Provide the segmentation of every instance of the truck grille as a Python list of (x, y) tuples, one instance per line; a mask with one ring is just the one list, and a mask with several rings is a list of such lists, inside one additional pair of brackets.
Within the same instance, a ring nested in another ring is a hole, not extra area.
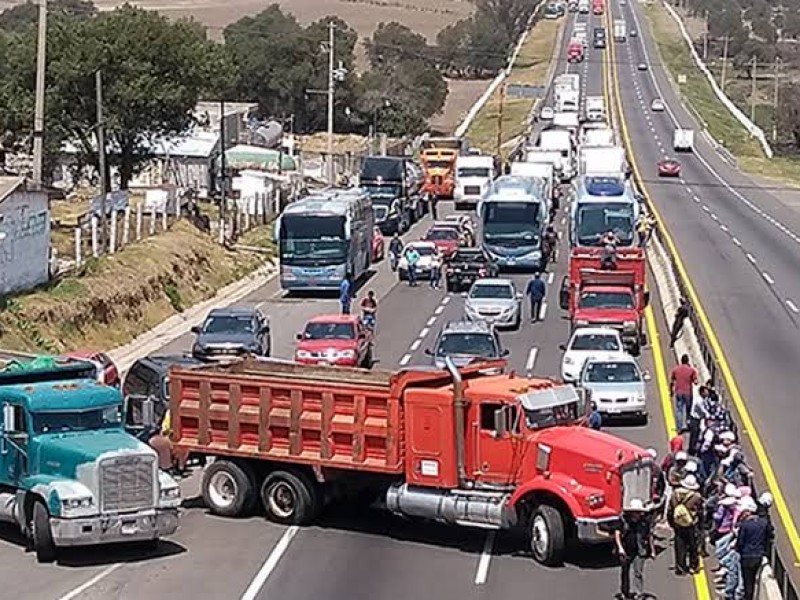
[(101, 512), (126, 512), (152, 508), (154, 504), (154, 457), (135, 454), (134, 456), (122, 456), (105, 460), (101, 463), (100, 479)]
[(622, 505), (623, 509), (627, 508), (631, 506), (631, 500), (636, 499), (641, 500), (645, 506), (650, 506), (652, 499), (652, 462), (640, 460), (625, 465), (622, 469)]
[(481, 194), (481, 190), (480, 186), (464, 186), (463, 190), (465, 195), (479, 195)]

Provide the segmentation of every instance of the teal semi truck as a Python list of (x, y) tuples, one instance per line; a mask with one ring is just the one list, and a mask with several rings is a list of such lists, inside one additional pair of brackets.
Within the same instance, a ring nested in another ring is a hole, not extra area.
[(63, 361), (47, 357), (6, 360), (0, 355), (0, 405), (2, 412), (0, 423), (0, 520), (15, 523), (31, 543), (40, 562), (54, 561), (60, 547), (127, 542), (157, 542), (158, 538), (175, 533), (179, 522), (180, 490), (175, 480), (159, 469), (156, 454), (151, 448), (125, 431), (122, 418), (123, 400), (120, 390), (96, 382), (96, 365), (78, 361)]

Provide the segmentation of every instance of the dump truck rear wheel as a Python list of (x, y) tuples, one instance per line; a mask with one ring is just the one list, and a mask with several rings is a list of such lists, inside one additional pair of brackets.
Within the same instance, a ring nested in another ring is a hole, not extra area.
[(36, 501), (33, 507), (32, 516), (32, 533), (34, 548), (38, 562), (43, 563), (52, 563), (56, 558), (57, 550), (52, 535), (49, 519), (49, 513), (44, 504), (40, 501)]
[(544, 504), (539, 506), (534, 510), (531, 520), (531, 548), (535, 559), (542, 564), (553, 567), (562, 565), (565, 546), (565, 531), (563, 519), (561, 513), (552, 506)]
[(267, 476), (261, 488), (261, 497), (267, 516), (270, 520), (281, 524), (292, 525), (301, 525), (306, 524), (315, 518), (321, 506), (318, 489), (307, 477), (287, 471), (275, 471)]
[(203, 475), (202, 488), (202, 495), (206, 505), (213, 514), (229, 517), (240, 517), (248, 515), (254, 507), (257, 500), (255, 478), (252, 472), (245, 466), (229, 460), (217, 460), (207, 467)]

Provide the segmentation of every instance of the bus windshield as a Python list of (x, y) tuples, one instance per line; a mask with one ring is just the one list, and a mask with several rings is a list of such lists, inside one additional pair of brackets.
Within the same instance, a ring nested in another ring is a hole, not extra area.
[(286, 264), (312, 266), (320, 266), (340, 264), (347, 260), (347, 241), (345, 237), (345, 217), (337, 215), (324, 216), (289, 214), (281, 217), (280, 243), (281, 261)]
[(628, 202), (622, 203), (594, 203), (579, 207), (577, 215), (576, 232), (578, 246), (591, 247), (600, 246), (603, 235), (610, 230), (616, 234), (622, 246), (627, 246), (633, 244), (634, 234), (634, 213), (633, 204)]
[(489, 243), (498, 243), (504, 245), (527, 246), (537, 246), (539, 242), (540, 226), (540, 208), (538, 202), (503, 202), (487, 202), (483, 209), (484, 240)]

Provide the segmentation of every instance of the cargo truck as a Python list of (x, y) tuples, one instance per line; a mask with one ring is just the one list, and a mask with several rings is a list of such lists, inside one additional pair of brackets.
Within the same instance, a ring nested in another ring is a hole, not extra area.
[(633, 354), (637, 356), (646, 340), (644, 332), (644, 311), (649, 302), (649, 293), (646, 289), (646, 268), (644, 251), (639, 248), (618, 248), (616, 256), (616, 267), (612, 269), (601, 269), (602, 248), (589, 248), (579, 247), (573, 249), (570, 255), (568, 276), (563, 280), (560, 295), (560, 305), (563, 310), (568, 310), (572, 328), (592, 326), (604, 326), (619, 330), (625, 346)]
[(616, 19), (613, 23), (613, 34), (615, 42), (620, 43), (624, 43), (626, 40), (627, 29), (625, 19)]
[(580, 425), (585, 412), (583, 399), (572, 386), (510, 374), (487, 375), (505, 367), (504, 360), (483, 362), (458, 370), (448, 358), (445, 369), (407, 369), (396, 372), (311, 366), (266, 360), (244, 359), (231, 363), (170, 371), (173, 442), (178, 452), (215, 458), (202, 475), (201, 492), (212, 514), (242, 517), (261, 503), (268, 518), (279, 523), (300, 525), (313, 522), (327, 503), (346, 498), (376, 501), (395, 514), (478, 528), (523, 530), (528, 534), (535, 559), (547, 565), (560, 564), (568, 539), (597, 544), (610, 541), (623, 509), (636, 499), (649, 506), (652, 462), (645, 450), (627, 441)]
[(693, 152), (694, 136), (694, 131), (691, 129), (685, 129), (679, 128), (674, 130), (673, 145), (674, 150), (680, 152)]
[(442, 199), (453, 199), (455, 187), (455, 166), (457, 158), (461, 155), (465, 148), (465, 140), (458, 137), (430, 137), (422, 142), (420, 158), (424, 174), (424, 181), (422, 192), (433, 198)]
[(159, 538), (175, 533), (179, 523), (180, 490), (177, 483), (159, 467), (155, 451), (125, 431), (122, 424), (123, 400), (120, 390), (97, 382), (95, 365), (87, 362), (3, 353), (0, 359), (0, 404), (2, 408), (0, 427), (0, 520), (16, 525), (30, 543), (40, 563), (56, 560), (59, 548), (126, 542), (157, 542)]

